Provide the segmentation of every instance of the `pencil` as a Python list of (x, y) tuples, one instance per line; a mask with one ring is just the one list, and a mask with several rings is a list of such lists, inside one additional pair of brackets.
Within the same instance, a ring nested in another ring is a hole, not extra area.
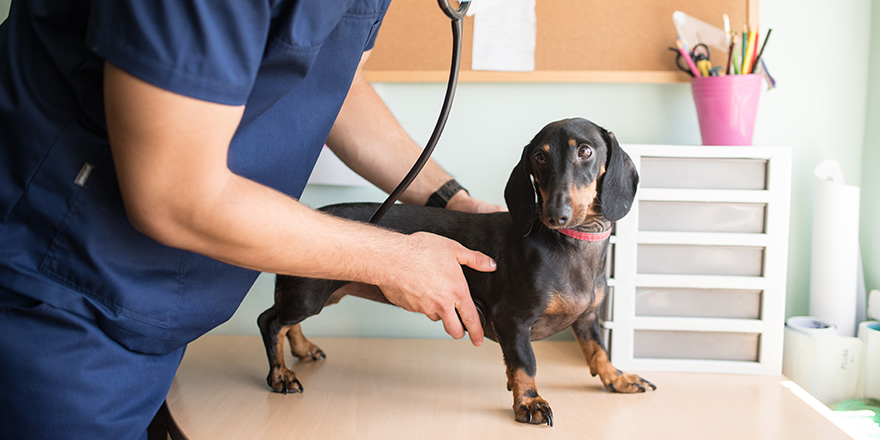
[(750, 74), (752, 65), (751, 64), (752, 59), (754, 50), (755, 38), (755, 32), (751, 31), (750, 30), (748, 38), (748, 43), (745, 56), (743, 62), (742, 74)]
[(756, 65), (758, 51), (759, 41), (760, 36), (759, 31), (755, 31), (755, 35), (754, 42), (752, 49), (752, 58), (750, 61), (750, 73), (754, 73), (757, 67), (757, 63)]
[(728, 38), (730, 39), (728, 56), (726, 69), (725, 73), (730, 76), (733, 63), (732, 61), (733, 59), (733, 55), (735, 44), (735, 36), (732, 36), (730, 32), (728, 32)]
[(676, 38), (676, 45), (678, 49), (681, 54), (685, 59), (688, 66), (692, 73), (696, 77), (702, 77), (687, 49), (683, 45), (679, 38)]
[(729, 45), (732, 43), (732, 35), (730, 25), (729, 17), (727, 14), (723, 14), (722, 17), (724, 30), (726, 38), (726, 44)]
[(767, 43), (772, 32), (772, 28), (767, 30), (767, 34), (766, 34), (762, 45), (760, 50), (757, 55), (755, 61), (755, 66), (757, 66), (760, 60)]

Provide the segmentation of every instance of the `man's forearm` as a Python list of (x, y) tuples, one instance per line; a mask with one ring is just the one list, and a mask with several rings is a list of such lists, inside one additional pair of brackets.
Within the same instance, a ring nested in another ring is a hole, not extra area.
[[(345, 164), (387, 193), (392, 191), (415, 163), (422, 150), (407, 134), (369, 83), (358, 73), (328, 139), (327, 144)], [(450, 179), (450, 175), (433, 161), (429, 161), (416, 179), (402, 197), (404, 203), (423, 205), (427, 202), (429, 196)]]

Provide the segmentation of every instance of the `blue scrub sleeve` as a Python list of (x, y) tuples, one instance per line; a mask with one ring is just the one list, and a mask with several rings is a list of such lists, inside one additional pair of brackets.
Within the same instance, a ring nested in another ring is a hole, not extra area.
[(85, 45), (98, 56), (134, 76), (163, 89), (194, 98), (229, 105), (244, 105), (249, 95), (258, 71), (269, 31), (270, 11), (267, 2), (255, 2), (236, 0), (157, 0), (149, 1), (127, 0), (97, 0), (92, 4)]
[(373, 49), (375, 45), (377, 37), (381, 27), (381, 25), (384, 20), (384, 12), (381, 17), (378, 21), (376, 26), (374, 26), (372, 31), (368, 38), (367, 42), (366, 42), (364, 50), (365, 52)]

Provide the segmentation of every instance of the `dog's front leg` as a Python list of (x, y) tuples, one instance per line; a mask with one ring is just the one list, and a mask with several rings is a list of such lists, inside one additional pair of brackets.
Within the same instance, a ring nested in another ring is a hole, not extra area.
[(594, 309), (583, 314), (572, 326), (577, 341), (593, 376), (598, 375), (604, 386), (613, 392), (628, 393), (645, 392), (648, 387), (656, 391), (656, 386), (635, 374), (627, 374), (614, 367), (609, 360), (606, 348), (603, 342), (598, 317)]
[(524, 423), (553, 425), (553, 416), (549, 403), (538, 394), (535, 382), (536, 362), (530, 339), (530, 330), (529, 326), (511, 324), (506, 326), (495, 323), (495, 330), (502, 350), (507, 371), (508, 385), (508, 390), (512, 391), (514, 400), (513, 408), (516, 421)]

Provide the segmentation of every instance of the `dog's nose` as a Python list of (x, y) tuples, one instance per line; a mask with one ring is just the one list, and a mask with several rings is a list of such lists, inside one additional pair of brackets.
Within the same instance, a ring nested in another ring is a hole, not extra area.
[(548, 213), (545, 217), (546, 222), (551, 226), (556, 227), (563, 227), (569, 222), (571, 214), (571, 207), (566, 205), (567, 206), (554, 210), (556, 212)]

